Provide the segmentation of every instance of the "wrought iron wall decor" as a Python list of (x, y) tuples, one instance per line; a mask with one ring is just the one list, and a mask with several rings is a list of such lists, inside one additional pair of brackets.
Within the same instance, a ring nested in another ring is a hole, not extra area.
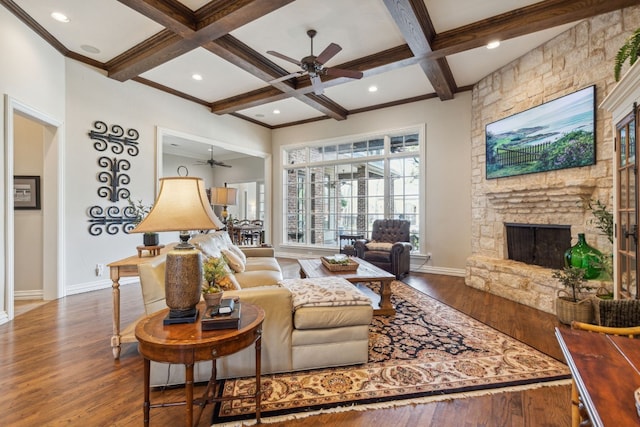
[[(132, 128), (125, 130), (121, 125), (113, 125), (109, 128), (107, 124), (101, 121), (93, 122), (94, 129), (87, 132), (93, 143), (94, 149), (99, 152), (105, 152), (109, 150), (116, 155), (127, 155), (135, 158), (139, 153), (138, 131)], [(97, 163), (103, 170), (97, 173), (97, 181), (105, 185), (100, 186), (97, 191), (99, 197), (108, 199), (112, 204), (130, 197), (130, 191), (125, 186), (131, 182), (130, 176), (122, 171), (128, 171), (131, 167), (129, 160), (116, 157), (100, 156)], [(105, 232), (110, 235), (116, 234), (120, 231), (127, 233), (134, 228), (137, 217), (132, 206), (119, 207), (114, 205), (105, 207), (95, 205), (88, 208), (89, 224), (89, 233), (94, 236), (98, 236)]]
[(88, 212), (89, 216), (89, 233), (94, 236), (98, 236), (105, 232), (110, 235), (116, 235), (121, 229), (125, 234), (134, 228), (136, 217), (134, 210), (131, 206), (127, 206), (121, 209), (117, 206), (110, 206), (105, 209), (97, 205), (89, 208)]
[(101, 152), (107, 150), (111, 143), (111, 151), (115, 154), (122, 154), (126, 148), (127, 153), (131, 156), (137, 156), (139, 152), (138, 142), (139, 134), (137, 130), (133, 129), (127, 129), (125, 138), (125, 131), (120, 125), (111, 125), (111, 133), (108, 132), (108, 127), (103, 121), (95, 121), (93, 125), (95, 129), (89, 132), (90, 138), (94, 140), (94, 148)]
[(99, 187), (97, 191), (98, 195), (103, 198), (107, 198), (114, 203), (122, 199), (127, 199), (130, 195), (129, 189), (119, 186), (125, 185), (130, 183), (130, 176), (120, 172), (123, 170), (129, 170), (131, 165), (129, 161), (125, 159), (118, 160), (115, 156), (113, 159), (103, 156), (98, 159), (98, 165), (108, 170), (104, 171), (98, 173), (98, 181), (107, 185)]

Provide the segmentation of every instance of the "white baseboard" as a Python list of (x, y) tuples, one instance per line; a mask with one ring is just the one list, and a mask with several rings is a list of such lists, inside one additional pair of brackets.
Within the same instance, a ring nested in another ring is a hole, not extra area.
[[(102, 279), (102, 280), (71, 285), (66, 288), (66, 295), (71, 295), (83, 293), (112, 287), (112, 281), (109, 279)], [(133, 283), (138, 283), (140, 278), (136, 277), (120, 278), (119, 280), (120, 286), (122, 286)]]
[(43, 290), (27, 290), (25, 291), (15, 291), (14, 294), (14, 300), (42, 300), (44, 294)]
[(436, 274), (452, 276), (461, 277), (465, 277), (466, 273), (466, 269), (457, 269), (444, 267), (424, 266), (414, 269), (412, 267), (411, 271), (419, 272), (424, 273)]

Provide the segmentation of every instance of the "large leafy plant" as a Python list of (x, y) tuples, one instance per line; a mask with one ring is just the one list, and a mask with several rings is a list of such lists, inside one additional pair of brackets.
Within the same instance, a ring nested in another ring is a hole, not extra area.
[(628, 37), (623, 45), (619, 49), (615, 59), (614, 74), (615, 80), (619, 82), (621, 75), (621, 71), (624, 64), (628, 58), (630, 66), (636, 62), (640, 48), (640, 28), (638, 28)]

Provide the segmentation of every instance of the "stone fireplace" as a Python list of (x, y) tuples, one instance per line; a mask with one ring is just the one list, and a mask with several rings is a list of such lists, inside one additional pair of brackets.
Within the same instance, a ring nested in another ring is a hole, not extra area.
[(553, 269), (559, 265), (545, 267), (509, 259), (507, 240), (507, 228), (505, 224), (529, 224), (557, 226), (567, 224), (572, 238), (566, 248), (555, 248), (560, 266), (562, 262), (562, 253), (576, 242), (577, 234), (582, 233), (595, 237), (591, 230), (585, 230), (585, 226), (588, 222), (588, 214), (583, 207), (582, 200), (592, 198), (596, 189), (596, 180), (588, 180), (569, 182), (559, 180), (555, 183), (547, 182), (546, 187), (529, 185), (515, 186), (500, 185), (485, 189), (483, 209), (486, 214), (483, 221), (478, 221), (478, 225), (472, 234), (473, 238), (472, 247), (474, 254), (467, 259), (466, 280), (467, 285), (534, 307), (546, 312), (555, 313), (555, 299), (557, 292), (561, 287), (552, 276)]
[(611, 208), (613, 197), (613, 176), (615, 172), (611, 115), (598, 108), (596, 114), (596, 165), (486, 180), (485, 128), (487, 124), (575, 91), (592, 84), (596, 85), (596, 106), (600, 103), (615, 84), (611, 75), (611, 64), (617, 52), (617, 47), (638, 24), (640, 14), (636, 13), (621, 25), (621, 13), (615, 12), (584, 20), (555, 38), (490, 74), (475, 85), (472, 92), (471, 155), (471, 252), (466, 265), (466, 284), (551, 313), (555, 313), (555, 297), (562, 286), (552, 276), (553, 269), (508, 259), (505, 223), (530, 224), (557, 224), (570, 226), (571, 245), (576, 244), (578, 233), (584, 233), (588, 243), (605, 253), (612, 253), (611, 243), (591, 223), (593, 215), (581, 205), (583, 199), (600, 200)]

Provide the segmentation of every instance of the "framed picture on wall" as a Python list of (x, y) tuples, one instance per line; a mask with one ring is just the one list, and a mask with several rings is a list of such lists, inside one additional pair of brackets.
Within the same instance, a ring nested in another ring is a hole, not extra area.
[(40, 177), (41, 176), (14, 176), (13, 196), (14, 204), (14, 209), (19, 210), (41, 210)]
[(596, 163), (596, 127), (595, 85), (585, 88), (500, 120), (486, 125), (486, 175), (488, 179), (592, 165)]

